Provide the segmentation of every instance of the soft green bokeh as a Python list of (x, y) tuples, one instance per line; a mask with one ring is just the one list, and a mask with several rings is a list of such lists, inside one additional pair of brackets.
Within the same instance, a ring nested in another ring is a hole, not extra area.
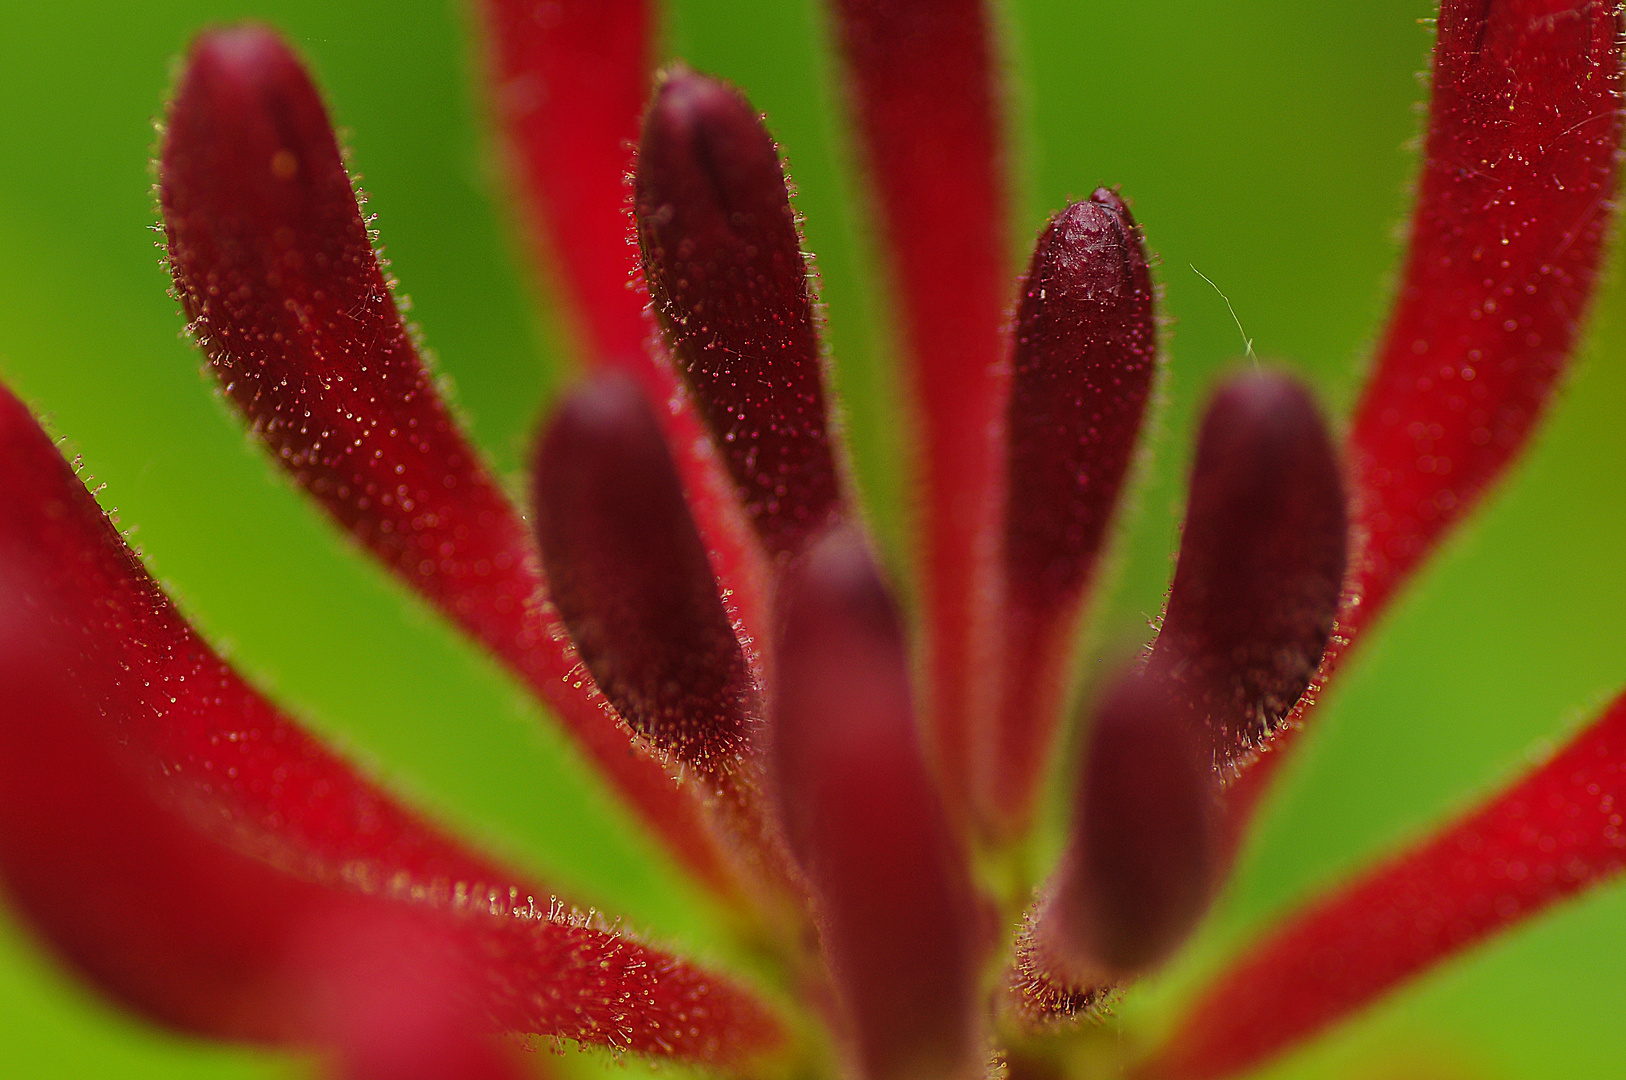
[[(569, 372), (557, 327), (538, 312), (488, 160), (465, 16), (456, 5), (310, 0), (53, 4), (0, 0), (0, 374), (67, 437), (181, 606), (261, 684), (420, 805), (532, 869), (564, 893), (696, 955), (728, 962), (714, 918), (504, 677), (348, 548), (259, 457), (201, 377), (158, 263), (147, 160), (172, 66), (192, 31), (249, 15), (281, 25), (310, 59), (366, 183), (388, 255), (479, 439), (504, 471), (515, 470), (544, 398)], [(1428, 0), (1235, 0), (1231, 3), (1014, 0), (1008, 5), (1022, 198), (1012, 261), (1048, 211), (1104, 182), (1124, 185), (1158, 255), (1172, 329), (1166, 409), (1099, 635), (1119, 651), (1142, 641), (1169, 571), (1191, 425), (1205, 387), (1241, 354), (1242, 335), (1202, 272), (1227, 294), (1258, 352), (1306, 372), (1335, 412), (1348, 411), (1393, 271), (1430, 32)], [(1191, 955), (1131, 1013), (1146, 1020), (1308, 890), (1460, 807), (1587, 716), (1626, 678), (1626, 564), (1619, 552), (1626, 476), (1626, 296), (1606, 291), (1584, 359), (1531, 458), (1363, 648), (1325, 704), (1229, 894)], [(833, 350), (871, 511), (898, 559), (907, 559), (899, 422), (884, 303), (875, 281), (820, 10), (811, 0), (686, 1), (670, 15), (669, 50), (743, 84), (783, 142), (823, 276)], [(1626, 894), (1608, 887), (1438, 972), (1283, 1066), (1280, 1076), (1400, 1076), (1409, 1065), (1448, 1063), (1472, 1077), (1615, 1078), (1626, 1055)], [(0, 1077), (284, 1077), (309, 1072), (306, 1063), (159, 1035), (98, 1002), (9, 925), (0, 927)]]

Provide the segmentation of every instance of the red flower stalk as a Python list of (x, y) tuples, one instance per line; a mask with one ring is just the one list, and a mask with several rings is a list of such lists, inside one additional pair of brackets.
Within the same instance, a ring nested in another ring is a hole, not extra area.
[(520, 1067), (494, 1034), (544, 1035), (748, 1073), (841, 1071), (878, 1080), (975, 1075), (993, 1055), (1055, 1075), (1108, 1068), (1166, 1080), (1231, 1076), (1326, 1028), (1421, 970), (1620, 871), (1626, 703), (1491, 802), (1289, 918), (1188, 1002), (1161, 1045), (1079, 1038), (1077, 1025), (1175, 956), (1213, 898), (1271, 771), (1346, 647), (1520, 452), (1573, 349), (1602, 257), (1620, 148), (1621, 14), (1596, 0), (1447, 0), (1441, 13), (1423, 177), (1399, 302), (1341, 458), (1310, 394), (1284, 374), (1241, 374), (1214, 390), (1198, 439), (1179, 558), (1159, 634), (1142, 662), (1086, 702), (1064, 853), (1043, 884), (1020, 870), (1072, 681), (1071, 648), (1139, 433), (1159, 351), (1151, 259), (1124, 197), (1104, 188), (1050, 220), (1019, 285), (1007, 273), (997, 54), (981, 4), (838, 0), (833, 9), (920, 412), (921, 596), (918, 643), (848, 500), (823, 371), (816, 301), (784, 170), (767, 124), (734, 86), (676, 65), (654, 77), (643, 3), (486, 1), (498, 113), (540, 249), (558, 264), (596, 372), (554, 409), (535, 451), (529, 525), (457, 425), (401, 321), (317, 90), (294, 53), (270, 30), (206, 31), (190, 51), (171, 106), (157, 171), (171, 273), (208, 367), (261, 443), (342, 530), (527, 684), (688, 868), (729, 903), (781, 991), (777, 1002), (598, 923), (427, 824), (310, 737), (241, 678), (178, 615), (20, 402), (0, 398), (0, 878), (12, 903), (67, 963), (113, 999), (155, 1022), (207, 1036), (322, 1047), (345, 1077), (512, 1076)]

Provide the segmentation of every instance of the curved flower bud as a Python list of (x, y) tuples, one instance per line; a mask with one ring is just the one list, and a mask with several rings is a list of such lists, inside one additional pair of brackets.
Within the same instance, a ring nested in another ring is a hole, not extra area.
[(1622, 15), (1616, 5), (1585, 0), (1446, 0), (1441, 7), (1433, 68), (1430, 119), (1404, 277), (1378, 361), (1355, 416), (1349, 451), (1365, 549), (1356, 581), (1361, 602), (1349, 618), (1369, 622), (1434, 546), (1517, 457), (1571, 357), (1595, 286), (1614, 206), (1622, 128)]
[(1073, 630), (1136, 442), (1155, 369), (1156, 337), (1152, 287), (1143, 243), (1131, 214), (1115, 192), (1103, 188), (1054, 217), (1038, 240), (1018, 310), (1006, 435), (1008, 445), (1004, 556), (1005, 604), (1003, 689), (992, 752), (981, 755), (983, 816), (1008, 828), (1025, 824), (1055, 730)]
[(311, 935), (394, 920), (424, 927), (414, 940), (443, 940), (471, 979), (469, 1008), (500, 1030), (544, 1034), (704, 1061), (739, 1060), (779, 1038), (774, 1020), (743, 993), (664, 955), (556, 910), (542, 891), (464, 849), (392, 802), (266, 702), (207, 646), (175, 611), (23, 406), (0, 392), (0, 654), (0, 851), (0, 871), (8, 893), (42, 935), (106, 992), (147, 1015), (187, 1030), (258, 1040), (324, 1042), (338, 1037), (311, 1001), (343, 973), (325, 962)]
[(1133, 672), (1119, 680), (1096, 712), (1089, 734), (1068, 849), (1031, 917), (1019, 950), (1019, 989), (1025, 1012), (1034, 1020), (1087, 1008), (1111, 986), (1154, 968), (1184, 940), (1208, 904), (1219, 859), (1215, 784), (1202, 737), (1189, 724), (1180, 702), (1160, 677)]
[(757, 114), (738, 91), (715, 79), (679, 68), (666, 75), (645, 117), (636, 173), (636, 216), (645, 277), (674, 359), (735, 482), (741, 500), (765, 547), (774, 557), (788, 557), (838, 512), (841, 495), (829, 431), (809, 276), (776, 147)]
[(1582, 891), (1619, 877), (1626, 864), (1626, 836), (1621, 827), (1621, 807), (1626, 804), (1626, 696), (1621, 697), (1551, 760), (1464, 818), (1287, 919), (1200, 993), (1148, 1072), (1170, 1080), (1217, 1080), (1252, 1068), (1289, 1046), (1350, 1015), (1401, 983)]
[(1224, 768), (1272, 735), (1310, 685), (1331, 636), (1345, 570), (1348, 530), (1344, 489), (1332, 441), (1309, 393), (1285, 374), (1247, 374), (1224, 383), (1212, 397), (1199, 434), (1178, 564), (1148, 671), (1173, 685), (1194, 724), (1205, 728), (1214, 766)]
[(537, 533), (555, 604), (595, 682), (627, 722), (657, 746), (715, 778), (730, 771), (746, 747), (749, 723), (761, 713), (749, 668), (723, 602), (659, 427), (637, 385), (626, 378), (601, 377), (569, 396), (555, 414), (540, 445), (534, 475)]
[(970, 1076), (982, 1050), (974, 1009), (978, 962), (973, 893), (963, 852), (950, 831), (918, 745), (908, 681), (908, 659), (898, 615), (859, 535), (840, 527), (820, 540), (786, 570), (779, 596), (780, 625), (771, 708), (771, 775), (789, 845), (810, 884), (829, 970), (852, 1027), (862, 1071), (871, 1080)]
[(227, 396), (281, 466), (348, 532), (405, 582), (515, 670), (550, 705), (609, 777), (696, 871), (718, 883), (729, 879), (691, 795), (675, 788), (660, 766), (640, 753), (628, 754), (626, 734), (577, 685), (575, 657), (542, 615), (542, 580), (528, 531), (441, 400), (400, 318), (375, 254), (321, 100), (297, 58), (269, 29), (247, 27), (205, 33), (194, 45), (171, 107), (158, 170), (171, 271), (194, 332)]

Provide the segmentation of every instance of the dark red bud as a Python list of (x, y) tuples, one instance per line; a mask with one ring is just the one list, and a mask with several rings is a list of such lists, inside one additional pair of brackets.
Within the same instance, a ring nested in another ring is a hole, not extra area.
[(1183, 941), (1207, 905), (1218, 860), (1214, 781), (1201, 737), (1187, 724), (1179, 704), (1160, 680), (1136, 672), (1121, 679), (1098, 709), (1089, 735), (1069, 847), (1032, 923), (1029, 957), (1040, 975), (1077, 992), (1143, 973), (1164, 959)]
[(873, 1080), (965, 1075), (978, 1063), (979, 1039), (974, 1012), (977, 960), (974, 903), (965, 857), (950, 831), (918, 743), (909, 685), (909, 659), (897, 611), (859, 536), (843, 527), (817, 542), (787, 570), (779, 595), (780, 627), (772, 708), (772, 777), (789, 845), (812, 888), (827, 962), (851, 1023), (864, 1073)]
[(270, 29), (250, 26), (206, 32), (194, 43), (171, 106), (159, 166), (161, 201), (175, 286), (211, 369), (273, 457), (345, 530), (411, 587), (515, 670), (544, 699), (615, 784), (697, 872), (727, 888), (728, 874), (690, 793), (675, 787), (661, 767), (641, 753), (628, 755), (626, 737), (568, 676), (575, 662), (542, 618), (543, 587), (527, 526), (493, 479), (440, 397), (400, 317), (375, 254), (319, 93), (294, 53)]
[(1041, 774), (1060, 705), (1068, 649), (1092, 569), (1099, 554), (1138, 435), (1155, 368), (1157, 331), (1148, 262), (1139, 230), (1119, 196), (1101, 189), (1055, 216), (1038, 239), (1018, 312), (1007, 428), (1008, 448), (1005, 542), (1006, 607), (1004, 683), (996, 752), (985, 757), (984, 790), (995, 818), (1022, 818)]
[(776, 146), (754, 109), (735, 89), (717, 80), (679, 68), (666, 77), (645, 118), (636, 174), (636, 210), (645, 277), (675, 361), (695, 399), (764, 544), (775, 556), (792, 553), (835, 512), (841, 495), (829, 435), (809, 277)]
[(1344, 490), (1337, 457), (1313, 399), (1299, 384), (1282, 374), (1247, 374), (1223, 384), (1210, 402), (1199, 437), (1178, 564), (1150, 669), (1171, 681), (1198, 722), (1207, 726), (1216, 765), (1224, 766), (1271, 734), (1308, 688), (1332, 633), (1346, 562), (1348, 531)]
[(685, 500), (679, 477), (656, 420), (637, 385), (626, 376), (601, 376), (570, 395), (557, 411), (538, 450), (535, 469), (536, 529), (553, 599), (577, 649), (601, 690), (628, 724), (660, 748), (712, 775), (727, 769), (745, 747), (748, 719), (758, 713), (750, 672)]

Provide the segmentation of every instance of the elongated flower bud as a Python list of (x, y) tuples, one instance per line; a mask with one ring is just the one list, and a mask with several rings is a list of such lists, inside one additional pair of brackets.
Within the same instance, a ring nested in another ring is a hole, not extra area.
[(765, 546), (774, 556), (792, 553), (835, 512), (840, 495), (827, 423), (818, 341), (806, 266), (776, 146), (755, 111), (736, 90), (717, 80), (679, 68), (667, 76), (646, 115), (636, 173), (636, 213), (645, 276), (671, 350)]
[(571, 395), (557, 411), (540, 446), (535, 467), (536, 528), (553, 600), (589, 672), (624, 720), (658, 747), (711, 774), (726, 770), (745, 745), (747, 718), (756, 712), (754, 686), (658, 424), (636, 384), (624, 376), (603, 376)]
[(772, 708), (771, 775), (789, 844), (813, 890), (828, 965), (852, 1026), (864, 1075), (874, 1080), (964, 1076), (975, 1066), (979, 1038), (973, 1012), (977, 966), (973, 898), (964, 855), (952, 837), (919, 748), (909, 687), (907, 653), (897, 612), (858, 535), (843, 528), (822, 539), (788, 569), (780, 591), (781, 622)]
[(529, 531), (455, 421), (405, 328), (373, 248), (320, 95), (296, 56), (273, 31), (247, 26), (207, 32), (194, 43), (170, 110), (158, 171), (161, 201), (175, 286), (211, 370), (275, 461), (349, 534), (408, 585), (509, 665), (545, 700), (620, 790), (698, 873), (728, 889), (730, 876), (689, 792), (674, 787), (664, 769), (641, 753), (628, 754), (626, 737), (568, 676), (574, 662), (542, 617), (543, 585)]
[(1185, 938), (1207, 905), (1218, 862), (1214, 780), (1201, 735), (1190, 727), (1178, 702), (1161, 679), (1134, 672), (1120, 679), (1097, 711), (1091, 727), (1076, 802), (1070, 842), (1060, 867), (1045, 889), (1020, 951), (1027, 1010), (1040, 1016), (1089, 999), (1092, 993), (1148, 970), (1167, 957)]
[(1199, 435), (1178, 564), (1150, 669), (1172, 682), (1195, 721), (1207, 727), (1216, 765), (1226, 765), (1270, 735), (1299, 700), (1316, 672), (1332, 630), (1346, 564), (1348, 527), (1343, 482), (1331, 439), (1308, 392), (1283, 374), (1248, 374), (1225, 383), (1212, 397)]
[(1102, 189), (1056, 216), (1038, 239), (1018, 313), (1008, 425), (1007, 500), (1005, 523), (1005, 669), (994, 753), (985, 756), (984, 790), (989, 816), (1019, 821), (1025, 817), (1055, 728), (1071, 634), (1133, 451), (1155, 369), (1156, 335), (1152, 289), (1144, 246), (1131, 214), (1116, 193)]

